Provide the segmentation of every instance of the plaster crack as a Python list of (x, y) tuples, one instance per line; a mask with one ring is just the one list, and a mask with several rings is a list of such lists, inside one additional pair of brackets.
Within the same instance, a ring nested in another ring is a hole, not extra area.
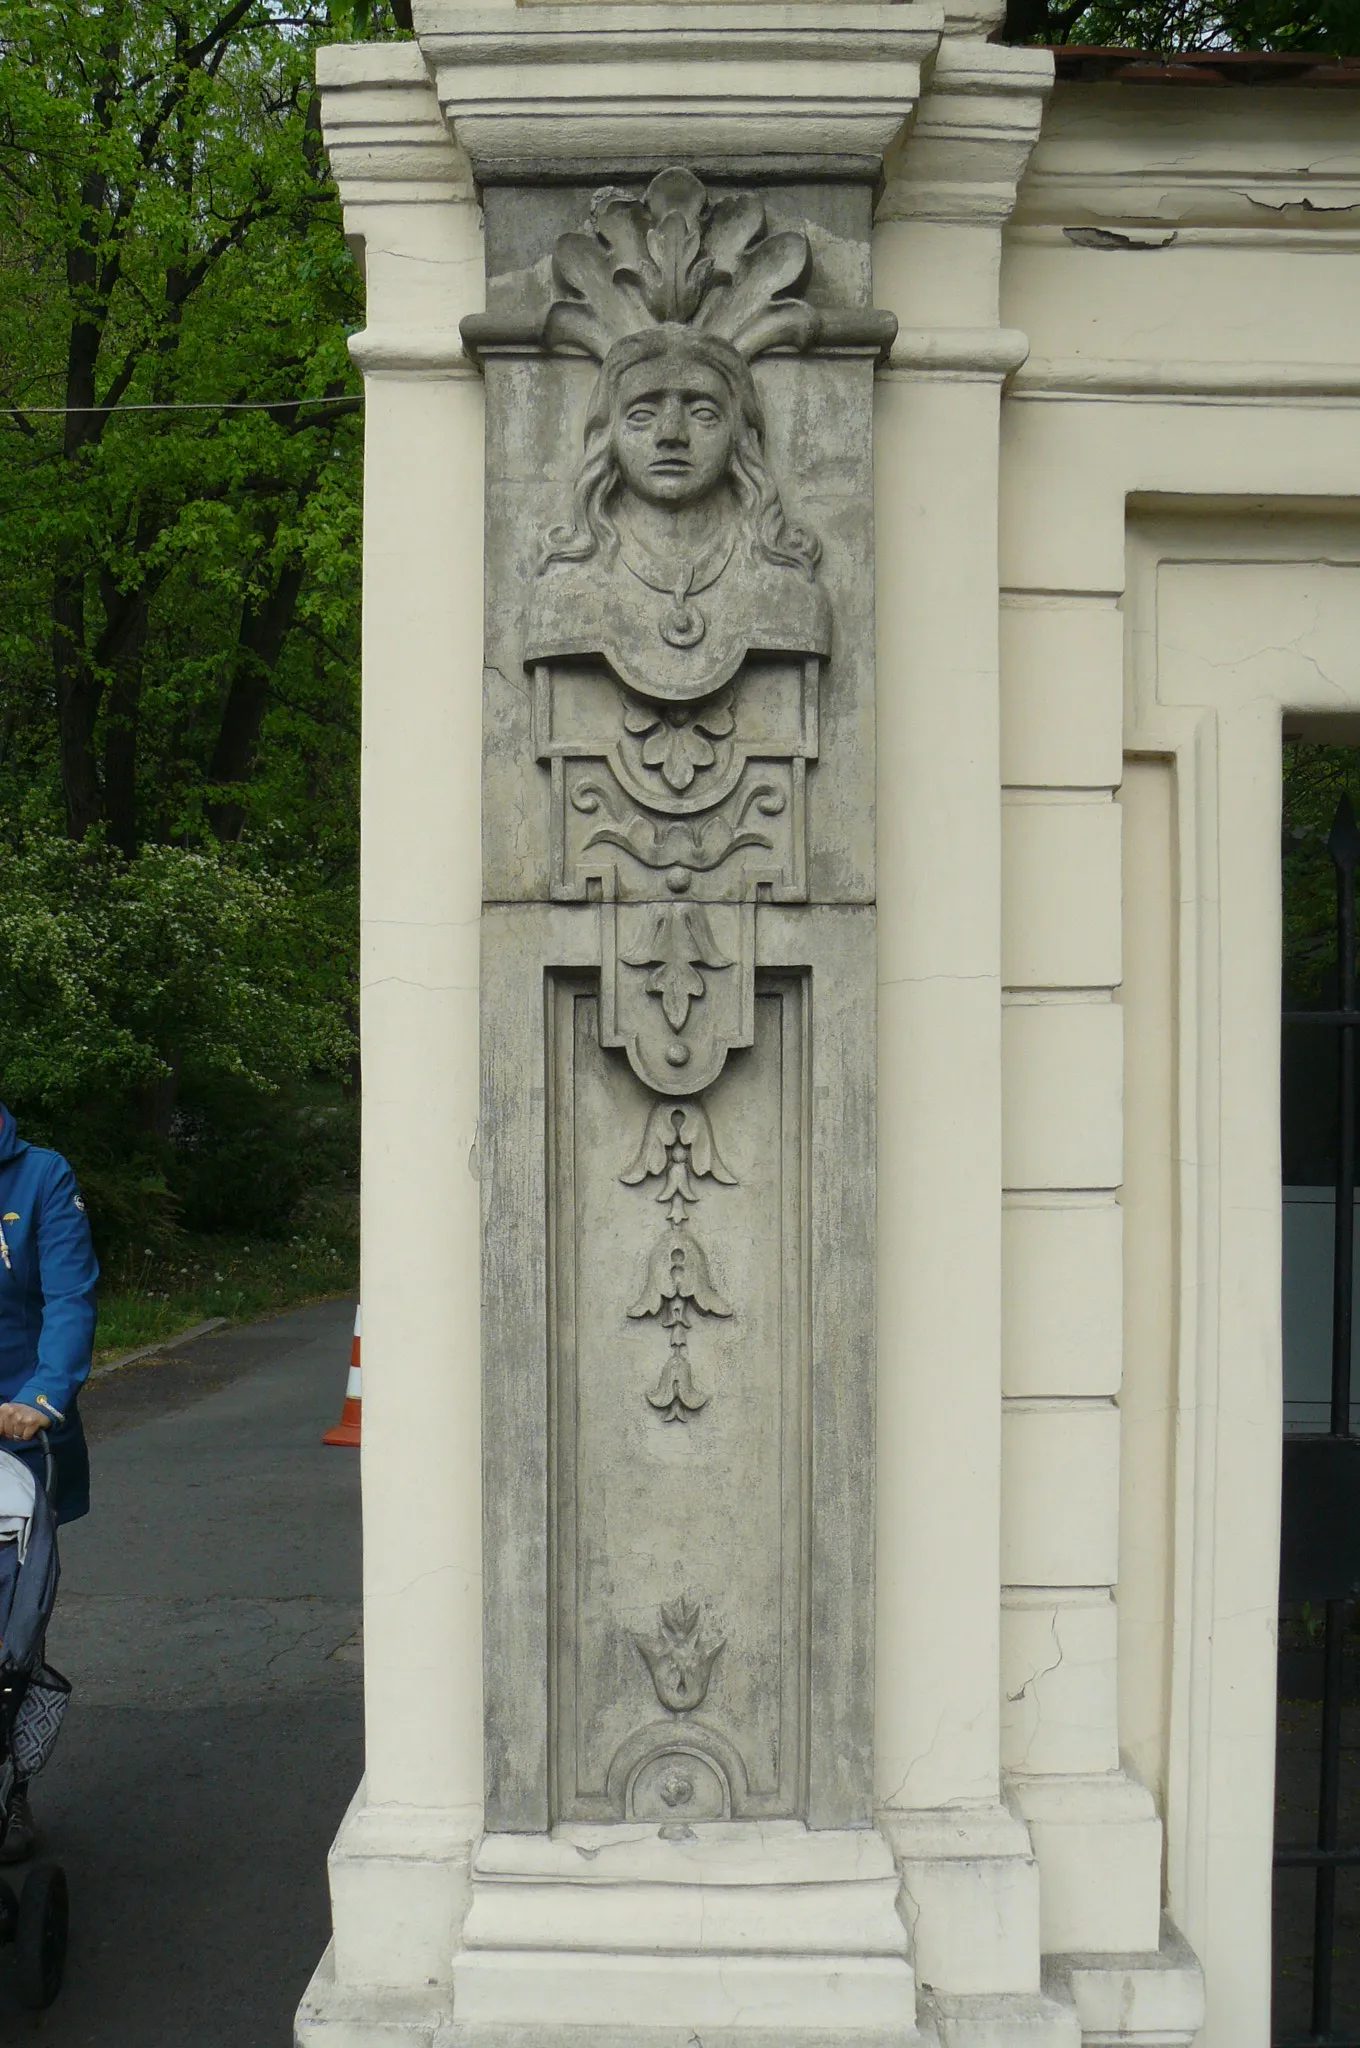
[(1061, 1667), (1064, 1660), (1064, 1654), (1057, 1632), (1057, 1613), (1055, 1609), (1050, 1618), (1050, 1626), (1054, 1649), (1057, 1653), (1054, 1662), (1040, 1670), (1033, 1673), (1022, 1685), (1017, 1692), (1005, 1695), (1009, 1704), (1017, 1704), (1046, 1677)]
[[(1257, 193), (1237, 188), (1236, 196), (1246, 199), (1251, 206), (1278, 213), (1295, 208), (1301, 211), (1331, 215), (1350, 213), (1356, 210), (1354, 201), (1342, 199), (1332, 204), (1306, 196), (1285, 198), (1273, 201), (1260, 197)], [(1312, 167), (1308, 167), (1305, 175), (1317, 175)]]
[[(934, 1732), (928, 1745), (920, 1752), (910, 1759), (899, 1783), (883, 1803), (889, 1808), (896, 1808), (911, 1778), (918, 1768), (929, 1761), (939, 1744), (943, 1728), (949, 1713), (948, 1707), (941, 1710)], [(970, 1722), (966, 1726), (970, 1727), (974, 1724)]]
[(939, 972), (941, 973), (880, 977), (878, 985), (882, 988), (923, 985), (940, 982), (962, 984), (998, 982), (998, 975), (989, 971), (982, 971), (973, 973)]

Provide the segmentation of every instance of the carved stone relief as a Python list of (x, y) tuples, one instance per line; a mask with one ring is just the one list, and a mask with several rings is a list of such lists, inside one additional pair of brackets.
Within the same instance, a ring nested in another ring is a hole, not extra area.
[(666, 1421), (685, 1421), (707, 1404), (708, 1396), (695, 1390), (688, 1351), (692, 1311), (727, 1318), (733, 1313), (713, 1281), (707, 1252), (690, 1227), (689, 1213), (702, 1199), (695, 1181), (710, 1177), (724, 1186), (738, 1185), (717, 1154), (706, 1108), (699, 1102), (674, 1103), (667, 1100), (653, 1104), (637, 1159), (620, 1178), (625, 1185), (636, 1185), (650, 1178), (661, 1178), (662, 1186), (655, 1199), (664, 1205), (671, 1228), (660, 1236), (649, 1258), (643, 1291), (627, 1313), (633, 1318), (659, 1315), (669, 1340), (669, 1352), (655, 1387), (646, 1398)]
[(704, 1632), (699, 1607), (686, 1593), (675, 1602), (661, 1606), (656, 1634), (634, 1638), (651, 1676), (660, 1704), (677, 1714), (702, 1707), (706, 1697), (713, 1665), (726, 1642), (723, 1636)]
[[(531, 1619), (516, 1597), (541, 1553), (549, 1594), (533, 1611), (554, 1659), (541, 1704), (493, 1684), (488, 1715), (492, 1825), (637, 1818), (680, 1833), (707, 1819), (800, 1816), (837, 1826), (868, 1816), (868, 1681), (862, 1660), (870, 1523), (849, 1520), (863, 1496), (863, 1421), (872, 1374), (870, 1287), (872, 968), (872, 609), (832, 605), (868, 575), (870, 350), (813, 367), (803, 351), (856, 320), (836, 297), (867, 252), (867, 201), (852, 244), (753, 193), (717, 189), (673, 168), (639, 192), (610, 188), (579, 200), (533, 199), (558, 225), (547, 255), (534, 257), (519, 215), (487, 207), (491, 242), (506, 222), (528, 262), (512, 281), (525, 316), (487, 312), (485, 333), (534, 333), (547, 353), (489, 361), (487, 890), (547, 981), (540, 1067), (522, 1062), (513, 1026), (486, 1010), (488, 1231), (505, 1278), (489, 1283), (489, 1412), (532, 1447), (538, 1409), (514, 1350), (536, 1328), (512, 1240), (534, 1226), (534, 1161), (546, 1163), (544, 1491), (551, 1504), (544, 1536), (503, 1514), (489, 1543), (488, 1640), (532, 1646)], [(813, 1217), (845, 1214), (851, 1287), (818, 1288)], [(812, 1052), (812, 974), (844, 958), (845, 987), (823, 998), (845, 1051)], [(831, 1125), (854, 1133), (812, 1192), (814, 1121), (836, 1102)], [(820, 1367), (811, 1347), (824, 1307), (843, 1297), (849, 1310)], [(506, 955), (495, 985), (533, 1001), (534, 962)], [(541, 1711), (550, 1761), (539, 1779), (527, 1730)], [(820, 192), (808, 201), (839, 224), (852, 209)], [(830, 1560), (820, 1595), (809, 1582), (815, 1544)], [(497, 1469), (519, 1484), (509, 1449)]]
[[(601, 999), (589, 985), (554, 995), (555, 1286), (549, 1309), (556, 1343), (558, 1606), (558, 1794), (561, 1817), (588, 1820), (623, 1814), (634, 1769), (697, 1742), (711, 1761), (695, 1780), (696, 1794), (715, 1778), (736, 1815), (794, 1812), (801, 1766), (799, 1696), (805, 1657), (801, 1578), (809, 1474), (802, 1298), (802, 1126), (806, 1115), (799, 983), (757, 991), (754, 1045), (729, 1063), (704, 1102), (654, 1097), (599, 1035)], [(719, 1153), (717, 1132), (730, 1133), (731, 1156)]]
[[(558, 849), (554, 892), (566, 900), (601, 895), (605, 1044), (624, 1048), (639, 1077), (660, 1094), (689, 1095), (712, 1083), (731, 1048), (750, 1044), (755, 963), (753, 906), (762, 888), (788, 902), (806, 895), (805, 773), (816, 752), (818, 666), (831, 647), (831, 613), (817, 576), (821, 542), (788, 518), (765, 452), (766, 426), (748, 358), (810, 333), (811, 311), (797, 293), (811, 266), (806, 234), (766, 232), (764, 204), (752, 193), (712, 200), (687, 170), (658, 175), (642, 200), (608, 189), (596, 195), (587, 229), (558, 241), (547, 336), (601, 358), (568, 518), (545, 533), (527, 625), (523, 660), (535, 677), (536, 752), (552, 764)], [(578, 675), (582, 659), (602, 664), (606, 679)]]

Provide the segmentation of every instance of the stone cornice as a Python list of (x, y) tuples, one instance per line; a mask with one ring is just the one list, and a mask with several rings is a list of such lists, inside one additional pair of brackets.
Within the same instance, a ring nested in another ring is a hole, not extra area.
[(316, 58), (324, 137), (345, 214), (347, 239), (365, 271), (368, 325), (349, 340), (350, 356), (365, 374), (386, 373), (437, 379), (477, 375), (458, 334), (458, 320), (485, 304), (479, 215), (469, 162), (446, 128), (426, 66), (415, 43), (323, 47)]
[(942, 44), (916, 119), (887, 165), (887, 188), (877, 216), (880, 221), (911, 218), (1001, 225), (1012, 213), (1018, 185), (1039, 134), (1045, 96), (1053, 80), (1053, 58), (1048, 51), (950, 39)]
[(438, 202), (472, 195), (471, 172), (466, 158), (447, 131), (419, 48), (413, 43), (326, 46), (317, 52), (316, 74), (322, 97), (322, 127), (330, 163), (344, 205)]
[(838, 0), (687, 5), (663, 11), (654, 6), (599, 4), (470, 10), (443, 0), (415, 0), (414, 22), (448, 123), (482, 181), (640, 173), (668, 161), (763, 178), (807, 172), (876, 179), (886, 154), (912, 115), (920, 91), (921, 67), (935, 52), (945, 19), (941, 6)]

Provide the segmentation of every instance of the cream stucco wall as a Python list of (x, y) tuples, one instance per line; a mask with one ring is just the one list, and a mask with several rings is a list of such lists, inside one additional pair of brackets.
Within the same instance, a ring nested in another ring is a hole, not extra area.
[[(1077, 1545), (1047, 1555), (1059, 1618), (1085, 1596), (1055, 1583), (1069, 1574), (1111, 1586), (1117, 1619), (1101, 1661), (1089, 1629), (1079, 1657), (1088, 1700), (1109, 1710), (1127, 1785), (1146, 1787), (1166, 1828), (1163, 1901), (1205, 1964), (1208, 2048), (1264, 2048), (1269, 2032), (1275, 1589), (1279, 1474), (1278, 897), (1279, 734), (1282, 710), (1316, 713), (1360, 687), (1346, 578), (1313, 565), (1354, 546), (1342, 508), (1360, 473), (1360, 378), (1345, 359), (1356, 253), (1346, 214), (1360, 199), (1350, 95), (1059, 86), (1006, 237), (1001, 308), (1032, 345), (1002, 408), (1003, 775), (1021, 804), (1091, 805), (1118, 783), (1124, 880), (1103, 875), (1093, 849), (1081, 863), (1083, 908), (1062, 915), (1071, 951), (1083, 930), (1089, 967), (1063, 967), (1072, 987), (1010, 998), (1030, 1010), (1004, 1070), (1008, 1120), (1031, 1148), (1055, 1152), (1065, 1212), (1036, 1277), (1007, 1293), (1027, 1374), (1008, 1406), (1013, 1500), (1035, 1544), (1042, 1517), (1020, 1505), (1046, 1493), (1064, 1524), (1090, 1502)], [(1069, 903), (1074, 879), (1057, 843), (1011, 861), (1010, 884), (1030, 921)], [(1090, 1717), (1043, 1764), (1092, 1817), (1127, 1795), (1089, 1775)], [(1118, 1477), (1093, 1488), (1094, 1381), (1114, 1330), (1123, 1353), (1110, 1386), (1119, 1435)], [(1027, 1327), (1063, 1287), (1059, 1230), (1086, 1325), (1052, 1332), (1044, 1393)], [(1052, 1642), (1033, 1641), (1035, 1588), (1005, 1598), (1029, 1691), (1054, 1690)], [(1085, 1245), (1112, 1195), (1124, 1226), (1124, 1274), (1097, 1269)], [(1045, 1883), (1080, 1865), (1081, 1844), (1036, 1829)], [(1122, 1052), (1094, 1035), (1107, 979), (1124, 1025)], [(1092, 1133), (1113, 1117), (1122, 1130), (1117, 1173), (1097, 1165)], [(1032, 1741), (1014, 1783), (1035, 1820)]]
[[(876, 396), (880, 912), (880, 1201), (876, 1767), (880, 1824), (896, 1855), (925, 2032), (956, 2048), (1190, 2043), (1207, 1994), (1206, 2048), (1265, 2048), (1269, 2031), (1269, 1900), (1279, 1424), (1277, 1080), (1280, 719), (1360, 710), (1360, 369), (1355, 365), (1360, 141), (1347, 91), (1063, 85), (1046, 101), (1048, 58), (986, 44), (980, 15), (955, 21), (927, 64), (816, 81), (831, 116), (888, 149), (874, 248), (876, 297), (901, 323)], [(331, 1857), (335, 1944), (299, 2017), (299, 2040), (343, 2048), (407, 2041), (473, 2048), (450, 1991), (481, 1820), (481, 1496), (476, 1149), (482, 478), (480, 383), (456, 329), (482, 302), (477, 187), (456, 136), (568, 114), (575, 147), (636, 114), (625, 57), (608, 73), (459, 70), (456, 7), (429, 5), (440, 24), (438, 96), (416, 44), (326, 54), (326, 136), (368, 279), (365, 603), (364, 876), (365, 1561), (368, 1773)], [(696, 28), (672, 99), (638, 59), (652, 118), (730, 123), (734, 91), (772, 150), (802, 106), (810, 72), (707, 66)], [(646, 2016), (622, 2010), (607, 2048), (625, 2048)]]

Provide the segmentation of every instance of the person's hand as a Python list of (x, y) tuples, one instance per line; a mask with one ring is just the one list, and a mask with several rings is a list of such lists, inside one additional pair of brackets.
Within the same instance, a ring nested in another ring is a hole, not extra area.
[(41, 1410), (26, 1404), (7, 1402), (0, 1404), (0, 1437), (21, 1442), (29, 1442), (35, 1439), (40, 1431), (48, 1427), (50, 1420)]

